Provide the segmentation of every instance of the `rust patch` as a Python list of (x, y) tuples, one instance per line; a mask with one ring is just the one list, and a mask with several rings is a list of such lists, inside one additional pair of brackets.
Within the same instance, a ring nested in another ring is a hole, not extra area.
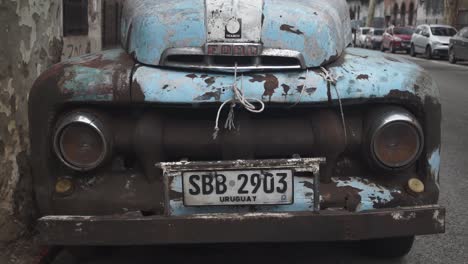
[(368, 80), (369, 79), (369, 75), (365, 74), (361, 74), (357, 76), (356, 79), (359, 80)]
[(214, 100), (219, 101), (221, 96), (221, 89), (217, 89), (216, 91), (207, 92), (202, 95), (199, 96), (193, 99), (196, 101), (207, 101), (212, 99), (216, 99)]
[(193, 79), (199, 77), (195, 74), (194, 73), (190, 74), (187, 74), (186, 77), (191, 78), (193, 81)]
[(343, 57), (345, 56), (341, 56), (339, 51), (337, 49), (335, 52), (335, 55), (330, 56), (329, 58), (324, 60), (320, 65), (327, 65), (333, 63), (337, 61), (341, 58), (342, 62), (338, 62), (335, 66), (341, 66), (344, 60)]
[(321, 183), (320, 187), (321, 191), (321, 195), (323, 199), (322, 204), (323, 208), (342, 208), (351, 211), (355, 211), (360, 203), (361, 201), (361, 196), (358, 194), (363, 190), (349, 186), (340, 186), (339, 188), (336, 182), (332, 182), (328, 184)]
[(269, 96), (269, 98), (271, 98), (275, 91), (275, 89), (279, 87), (279, 82), (277, 78), (277, 77), (272, 74), (258, 75), (260, 74), (255, 74), (253, 75), (249, 75), (253, 78), (249, 81), (253, 83), (256, 82), (264, 82), (264, 88), (265, 90), (263, 96)]
[(303, 32), (302, 31), (298, 29), (294, 29), (295, 27), (290, 25), (284, 24), (280, 26), (280, 30), (288, 32), (299, 35), (303, 35)]
[[(318, 89), (315, 87), (308, 87), (310, 88), (305, 88), (305, 92), (309, 95), (311, 95)], [(298, 85), (296, 90), (300, 93), (302, 93), (303, 89), (304, 89), (304, 85), (300, 85), (299, 87)]]
[(142, 90), (140, 85), (139, 85), (138, 81), (134, 81), (132, 85), (132, 101), (143, 101), (145, 100), (145, 96)]
[(211, 77), (209, 78), (208, 78), (204, 80), (207, 85), (210, 86), (215, 83), (215, 77)]
[(92, 68), (101, 69), (105, 66), (116, 63), (116, 61), (103, 59), (103, 54), (88, 54), (90, 55), (86, 55), (79, 57), (79, 60), (74, 63), (73, 62), (70, 64), (86, 67)]
[(290, 89), (290, 86), (285, 84), (280, 85), (282, 86), (284, 93), (285, 97), (287, 95)]

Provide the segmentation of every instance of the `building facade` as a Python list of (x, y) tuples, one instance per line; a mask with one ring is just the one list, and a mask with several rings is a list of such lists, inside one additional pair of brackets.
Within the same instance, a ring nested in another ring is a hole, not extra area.
[[(422, 24), (446, 24), (447, 19), (446, 4), (447, 0), (377, 0), (374, 18), (374, 27), (384, 27), (392, 25), (401, 26), (416, 26)], [(368, 12), (369, 0), (348, 0), (351, 18), (361, 25), (365, 25)], [(468, 26), (468, 0), (452, 0), (456, 14), (455, 22), (451, 24), (459, 29), (464, 26)]]
[(62, 59), (65, 59), (84, 54), (97, 51), (117, 45), (120, 41), (119, 26), (120, 28), (120, 18), (122, 7), (122, 0), (62, 0), (63, 7), (62, 18), (61, 17), (63, 32), (63, 46)]

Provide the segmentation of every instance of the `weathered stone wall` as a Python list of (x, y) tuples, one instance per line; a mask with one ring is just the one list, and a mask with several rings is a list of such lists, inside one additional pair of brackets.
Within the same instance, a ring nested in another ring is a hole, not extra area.
[[(348, 1), (349, 8), (351, 12), (354, 12), (355, 16), (355, 20), (360, 20), (361, 22), (360, 21), (361, 26), (365, 26), (368, 15), (369, 1), (357, 0), (348, 0), (347, 3)], [(384, 1), (382, 0), (377, 0), (375, 9), (373, 25), (375, 27), (384, 27), (385, 16), (384, 11)]]
[(36, 77), (51, 65), (68, 58), (102, 50), (102, 0), (88, 0), (88, 35), (63, 37), (63, 19), (62, 0), (0, 0), (0, 242), (13, 240), (27, 230), (34, 218), (34, 203), (32, 193), (32, 178), (28, 160), (35, 158), (29, 156), (29, 145), (27, 105), (29, 91)]
[(419, 4), (418, 9), (417, 20), (417, 24), (445, 24), (445, 1), (443, 0), (425, 0), (424, 2)]
[(35, 78), (50, 65), (59, 61), (62, 53), (62, 36), (61, 17), (62, 13), (61, 0), (0, 0), (0, 242), (11, 241), (26, 231), (34, 212), (31, 184), (31, 173), (29, 165), (29, 159), (35, 159), (29, 156), (29, 145), (27, 105), (29, 91)]
[(88, 35), (74, 36), (67, 36), (63, 38), (63, 44), (62, 60), (92, 52), (100, 51), (102, 48), (102, 0), (88, 0)]

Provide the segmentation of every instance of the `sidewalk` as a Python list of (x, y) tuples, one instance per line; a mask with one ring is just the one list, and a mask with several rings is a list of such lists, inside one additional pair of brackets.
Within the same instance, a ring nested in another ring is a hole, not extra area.
[(38, 261), (38, 257), (40, 254), (41, 250), (37, 243), (35, 237), (29, 237), (27, 238), (22, 238), (19, 240), (9, 244), (0, 245), (0, 264), (36, 264)]

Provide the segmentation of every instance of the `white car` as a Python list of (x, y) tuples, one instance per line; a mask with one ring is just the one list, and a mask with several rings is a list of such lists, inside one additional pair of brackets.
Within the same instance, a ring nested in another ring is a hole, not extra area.
[(370, 49), (380, 49), (382, 44), (383, 34), (385, 30), (386, 29), (380, 28), (371, 28), (365, 38), (364, 47)]
[(365, 43), (366, 37), (371, 28), (369, 27), (362, 27), (358, 29), (357, 28), (356, 37), (356, 46), (359, 47), (365, 47)]
[(443, 57), (447, 57), (448, 53), (450, 38), (456, 34), (457, 34), (457, 30), (451, 26), (443, 25), (421, 25), (417, 27), (417, 28), (411, 39), (411, 44), (410, 53), (413, 57), (419, 54), (425, 54), (426, 59), (430, 59), (434, 56)]

